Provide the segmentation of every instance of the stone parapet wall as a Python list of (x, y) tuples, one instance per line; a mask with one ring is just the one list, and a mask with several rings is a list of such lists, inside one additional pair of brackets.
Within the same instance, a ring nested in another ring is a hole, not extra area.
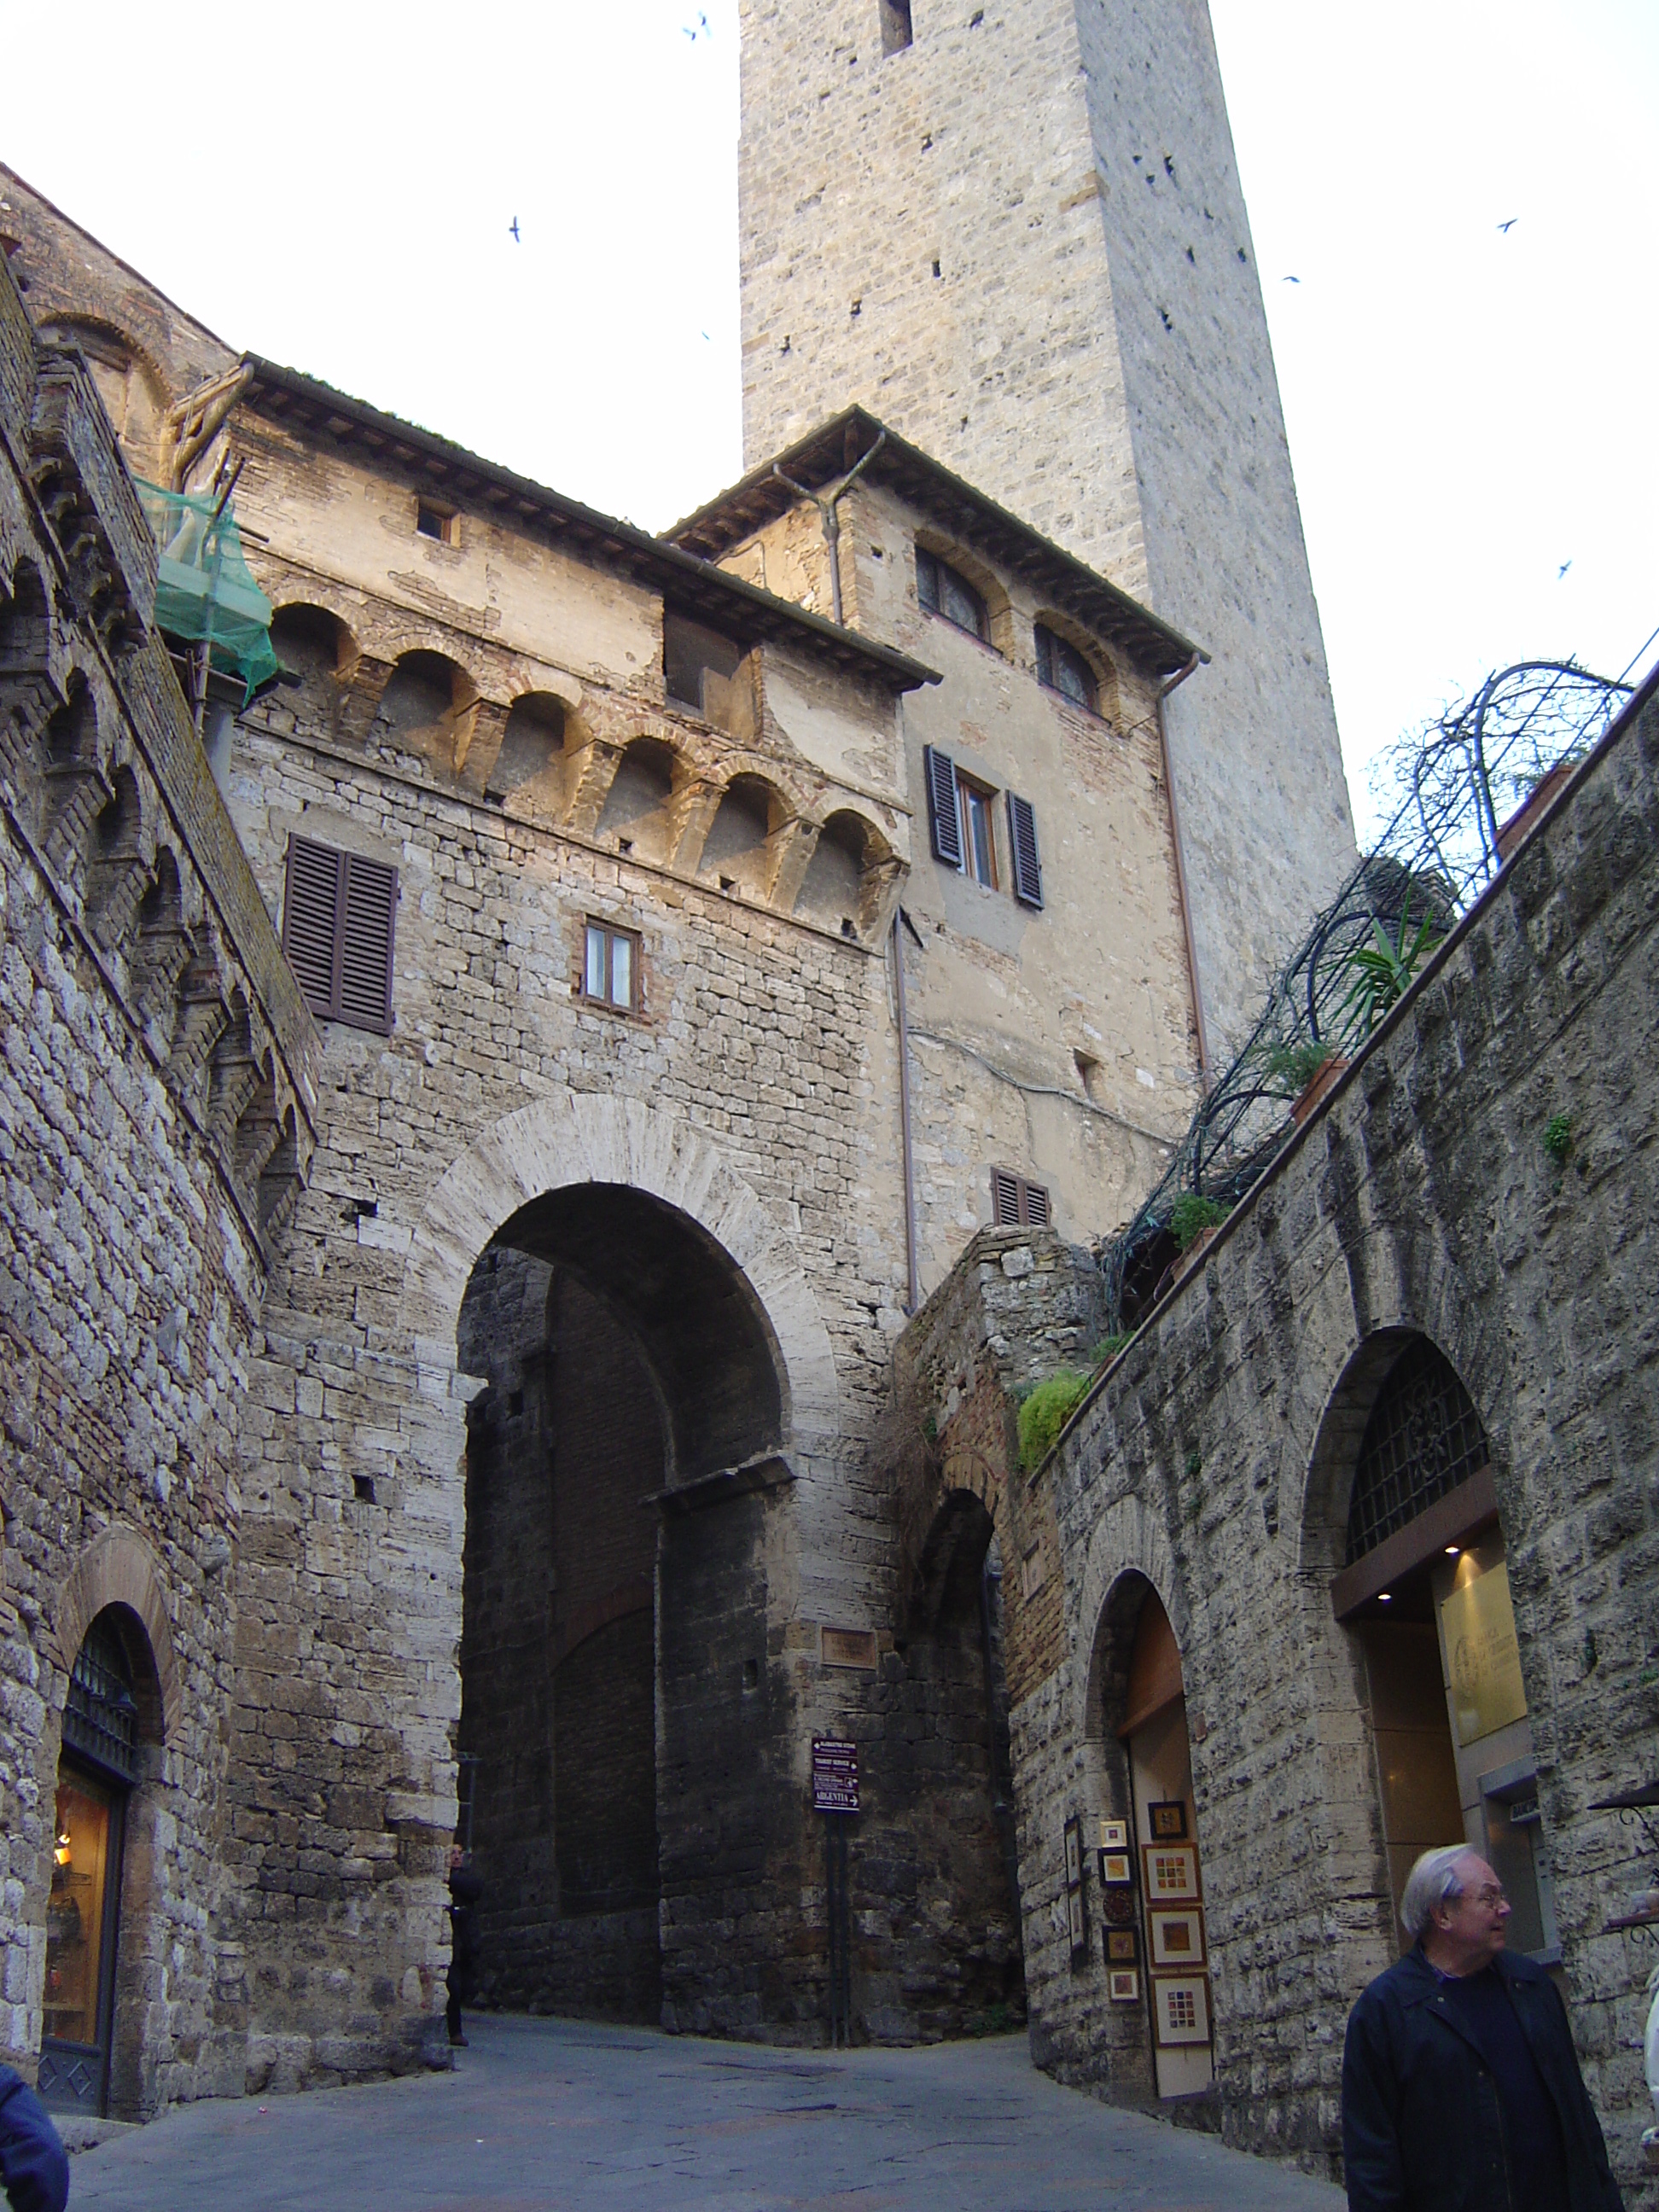
[[(1127, 1812), (1127, 1778), (1109, 1719), (1121, 1685), (1111, 1610), (1128, 1577), (1148, 1581), (1168, 1609), (1182, 1657), (1209, 1938), (1219, 2097), (1229, 2139), (1320, 2171), (1335, 2169), (1343, 2026), (1352, 2002), (1395, 1949), (1360, 1643), (1332, 1616), (1358, 1438), (1389, 1345), (1417, 1330), (1440, 1346), (1468, 1387), (1490, 1439), (1574, 2036), (1620, 2171), (1631, 2187), (1647, 2106), (1638, 2056), (1648, 1958), (1628, 1936), (1601, 1932), (1653, 1872), (1640, 1837), (1590, 1802), (1651, 1778), (1659, 1642), (1654, 1574), (1656, 1102), (1659, 1042), (1659, 702), (1651, 685), (1522, 847), (1365, 1051), (1085, 1402), (1042, 1476), (1059, 1528), (1066, 1596), (1063, 1658), (1012, 1711), (1034, 2047), (1046, 2065), (1116, 2097), (1145, 2093), (1147, 2031), (1139, 2009), (1106, 2004), (1098, 1939), (1074, 1966), (1056, 1912), (1064, 1820)], [(1564, 1115), (1571, 1142), (1559, 1162), (1544, 1134)]]

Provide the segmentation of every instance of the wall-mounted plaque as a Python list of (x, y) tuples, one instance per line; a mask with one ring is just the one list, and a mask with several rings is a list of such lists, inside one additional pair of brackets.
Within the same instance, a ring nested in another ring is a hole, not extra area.
[(1200, 1906), (1150, 1906), (1147, 1917), (1150, 1965), (1155, 1969), (1201, 1967), (1206, 1963), (1203, 1913)]
[(821, 1627), (821, 1662), (824, 1666), (874, 1671), (878, 1658), (876, 1637), (873, 1631), (825, 1626)]
[(1131, 2004), (1139, 2002), (1140, 1993), (1139, 1972), (1136, 1967), (1120, 1967), (1112, 1968), (1109, 1973), (1109, 1995), (1112, 2002)]
[(1196, 1847), (1192, 1843), (1142, 1845), (1144, 1891), (1147, 1905), (1163, 1903), (1182, 1904), (1199, 1902), (1200, 1895)]
[(1182, 1801), (1153, 1801), (1147, 1807), (1150, 1836), (1154, 1842), (1182, 1841), (1188, 1837), (1187, 1807)]
[(1207, 2044), (1210, 2040), (1210, 2021), (1207, 1980), (1204, 1974), (1164, 1975), (1153, 1973), (1151, 1980), (1155, 2039), (1161, 2047), (1170, 2048)]

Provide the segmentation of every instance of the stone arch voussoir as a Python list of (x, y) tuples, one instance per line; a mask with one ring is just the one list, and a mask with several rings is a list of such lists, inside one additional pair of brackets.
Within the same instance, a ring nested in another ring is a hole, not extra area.
[(134, 1529), (115, 1526), (102, 1532), (83, 1553), (62, 1585), (52, 1613), (50, 1650), (66, 1679), (93, 1620), (108, 1607), (128, 1607), (142, 1624), (149, 1642), (159, 1685), (165, 1741), (174, 1741), (182, 1720), (182, 1689), (165, 1599), (163, 1569), (148, 1544)]
[(695, 1220), (741, 1269), (765, 1314), (782, 1358), (787, 1441), (807, 1450), (828, 1447), (840, 1426), (839, 1388), (832, 1347), (815, 1296), (787, 1238), (750, 1187), (704, 1135), (679, 1114), (634, 1101), (564, 1091), (527, 1105), (493, 1123), (449, 1168), (433, 1193), (414, 1237), (405, 1269), (402, 1316), (422, 1363), (453, 1368), (461, 1304), (474, 1264), (497, 1230), (525, 1205), (552, 1190), (585, 1182), (620, 1184), (657, 1198)]
[(1114, 1590), (1128, 1574), (1143, 1577), (1158, 1595), (1184, 1657), (1190, 1646), (1191, 1623), (1185, 1594), (1164, 1520), (1144, 1498), (1133, 1495), (1121, 1498), (1105, 1510), (1091, 1532), (1075, 1600), (1072, 1642), (1077, 1659), (1073, 1675), (1074, 1741), (1093, 1747), (1096, 1732), (1091, 1717), (1100, 1711), (1098, 1672), (1102, 1628)]

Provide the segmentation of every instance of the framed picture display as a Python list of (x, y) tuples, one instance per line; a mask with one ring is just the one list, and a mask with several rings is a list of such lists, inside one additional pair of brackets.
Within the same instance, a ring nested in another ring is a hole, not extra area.
[(1132, 1966), (1116, 1966), (1109, 1971), (1109, 1994), (1110, 2001), (1115, 2003), (1139, 2003), (1140, 1993), (1140, 1978), (1138, 1968)]
[(1104, 1931), (1104, 1956), (1108, 1966), (1135, 1964), (1139, 1961), (1136, 1934), (1133, 1929), (1115, 1929), (1109, 1927)]
[(1200, 1897), (1196, 1847), (1191, 1842), (1142, 1845), (1144, 1891), (1147, 1906), (1161, 1904), (1199, 1903)]
[(1128, 1850), (1109, 1851), (1103, 1850), (1099, 1854), (1099, 1877), (1103, 1886), (1110, 1887), (1133, 1884), (1133, 1859)]
[(1069, 1892), (1067, 1895), (1067, 1915), (1071, 1950), (1074, 1958), (1087, 1948), (1087, 1941), (1083, 1893), (1080, 1887)]
[(1187, 1808), (1182, 1800), (1152, 1802), (1147, 1806), (1150, 1835), (1154, 1843), (1177, 1842), (1186, 1840), (1188, 1836)]
[(1206, 1963), (1203, 1912), (1200, 1906), (1164, 1906), (1148, 1907), (1149, 1962), (1153, 1970), (1201, 1968)]
[(1083, 1869), (1081, 1823), (1079, 1818), (1073, 1816), (1066, 1821), (1064, 1832), (1066, 1885), (1068, 1890), (1075, 1890), (1081, 1883)]
[(1109, 1928), (1133, 1928), (1135, 1912), (1134, 1894), (1132, 1886), (1102, 1887), (1100, 1906), (1102, 1919)]
[(1155, 2040), (1159, 2047), (1170, 2048), (1204, 2045), (1211, 2041), (1207, 1978), (1203, 1973), (1152, 1975), (1151, 1980)]
[(1127, 1852), (1130, 1850), (1129, 1822), (1126, 1820), (1103, 1818), (1098, 1820), (1098, 1849), (1103, 1852)]

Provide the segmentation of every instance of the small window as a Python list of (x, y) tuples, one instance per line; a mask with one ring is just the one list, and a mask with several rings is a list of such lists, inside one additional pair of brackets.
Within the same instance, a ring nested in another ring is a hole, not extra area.
[(983, 641), (989, 641), (989, 626), (985, 602), (977, 591), (953, 568), (920, 546), (916, 552), (918, 592), (921, 605)]
[(740, 717), (741, 672), (747, 656), (744, 647), (673, 611), (665, 610), (663, 633), (665, 689), (668, 700), (729, 731), (736, 731)]
[(636, 933), (591, 920), (586, 925), (582, 994), (587, 1000), (629, 1012), (637, 1011), (640, 1005), (640, 939)]
[(878, 0), (884, 55), (890, 55), (910, 46), (913, 41), (911, 0)]
[(994, 1222), (997, 1225), (1048, 1226), (1051, 1218), (1049, 1194), (1047, 1188), (1006, 1170), (993, 1170)]
[(964, 871), (987, 889), (997, 889), (994, 810), (994, 794), (957, 774), (957, 799), (961, 818)]
[(1035, 628), (1037, 668), (1040, 682), (1092, 714), (1098, 714), (1098, 690), (1096, 675), (1087, 660), (1076, 648), (1041, 623)]
[(416, 529), (418, 534), (450, 546), (459, 545), (459, 518), (457, 511), (423, 498), (416, 501)]
[(393, 933), (398, 893), (398, 871), (383, 864), (291, 836), (288, 850), (283, 925), (283, 947), (313, 1014), (359, 1029), (391, 1033)]

